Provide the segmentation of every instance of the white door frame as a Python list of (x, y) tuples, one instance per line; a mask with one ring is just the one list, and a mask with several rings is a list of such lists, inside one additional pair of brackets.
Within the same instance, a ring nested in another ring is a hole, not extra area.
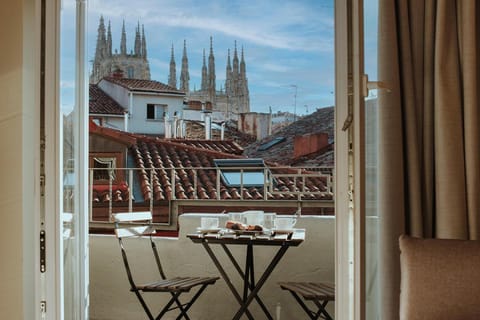
[(46, 230), (46, 270), (43, 274), (37, 267), (37, 295), (40, 306), (46, 305), (44, 311), (35, 311), (36, 315), (35, 319), (64, 320), (64, 289), (63, 282), (65, 270), (63, 260), (63, 140), (62, 132), (63, 115), (60, 109), (60, 28), (61, 6), (63, 1), (76, 1), (76, 55), (75, 102), (78, 113), (74, 128), (75, 160), (75, 178), (76, 184), (74, 196), (75, 202), (74, 215), (76, 256), (75, 267), (79, 272), (75, 276), (76, 297), (79, 303), (75, 311), (75, 319), (67, 320), (81, 320), (88, 319), (88, 270), (89, 265), (88, 252), (88, 192), (86, 192), (88, 153), (88, 123), (86, 49), (85, 31), (86, 27), (86, 0), (42, 0), (37, 2), (35, 10), (40, 26), (44, 23), (44, 46), (42, 46), (42, 36), (38, 39), (40, 60), (44, 49), (44, 80), (40, 77), (40, 99), (44, 91), (44, 109), (39, 112), (39, 120), (44, 119), (44, 140), (44, 153), (41, 146), (38, 166), (41, 176), (39, 184), (44, 184), (44, 196), (40, 195), (38, 231)]
[(365, 170), (364, 161), (364, 103), (362, 94), (363, 56), (363, 0), (335, 0), (335, 68), (336, 72), (335, 133), (335, 171), (336, 175), (335, 192), (336, 239), (336, 272), (335, 276), (336, 290), (336, 300), (335, 317), (339, 319), (360, 320), (365, 319), (364, 278), (364, 242), (364, 174)]

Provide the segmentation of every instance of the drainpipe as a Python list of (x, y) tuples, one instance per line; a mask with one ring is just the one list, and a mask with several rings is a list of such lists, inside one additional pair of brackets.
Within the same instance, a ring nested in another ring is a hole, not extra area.
[[(129, 100), (128, 115), (127, 113), (126, 117), (129, 117), (129, 115), (133, 114), (133, 93), (131, 92), (129, 92)], [(126, 118), (125, 129), (125, 131), (129, 132), (128, 131), (128, 122)]]
[(124, 131), (127, 132), (128, 132), (128, 112), (125, 112), (124, 115)]

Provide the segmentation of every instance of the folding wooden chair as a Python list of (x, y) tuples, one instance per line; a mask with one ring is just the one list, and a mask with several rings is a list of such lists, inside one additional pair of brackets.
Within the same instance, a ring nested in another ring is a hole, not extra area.
[[(328, 313), (325, 308), (329, 301), (335, 301), (335, 288), (332, 284), (313, 282), (280, 282), (279, 284), (282, 289), (287, 290), (291, 293), (303, 309), (309, 316), (313, 320), (319, 319), (321, 317), (325, 319), (334, 320)], [(307, 301), (312, 301), (316, 305), (318, 309), (316, 312), (310, 309), (300, 297)]]
[[(115, 225), (115, 232), (119, 242), (128, 280), (131, 286), (130, 291), (134, 292), (150, 320), (156, 320), (160, 319), (168, 312), (177, 309), (181, 310), (177, 319), (190, 319), (186, 313), (208, 285), (214, 284), (220, 277), (182, 277), (166, 278), (161, 263), (159, 254), (155, 243), (152, 237), (155, 231), (151, 224), (152, 220), (152, 216), (150, 212), (135, 212), (131, 213), (119, 213), (114, 215)], [(160, 276), (156, 281), (144, 284), (137, 284), (134, 280), (127, 257), (127, 250), (125, 249), (124, 238), (133, 237), (140, 237), (149, 235), (151, 246)], [(171, 298), (155, 318), (150, 309), (143, 298), (142, 294), (148, 292), (162, 292), (171, 294)], [(183, 293), (188, 292), (195, 287), (199, 287), (191, 299), (186, 303), (180, 303), (179, 296)]]

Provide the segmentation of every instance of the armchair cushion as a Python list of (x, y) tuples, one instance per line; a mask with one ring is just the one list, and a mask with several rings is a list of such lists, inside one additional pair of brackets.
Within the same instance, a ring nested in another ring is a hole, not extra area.
[(480, 241), (466, 240), (423, 239), (401, 236), (399, 242), (400, 246), (401, 276), (400, 319), (407, 320), (421, 319), (425, 320), (454, 319), (480, 319)]

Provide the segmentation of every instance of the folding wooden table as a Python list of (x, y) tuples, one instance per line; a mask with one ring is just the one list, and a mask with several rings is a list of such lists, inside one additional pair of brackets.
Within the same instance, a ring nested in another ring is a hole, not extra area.
[[(213, 234), (205, 234), (199, 233), (186, 235), (195, 243), (202, 244), (236, 299), (240, 303), (240, 308), (233, 317), (234, 320), (239, 320), (244, 313), (249, 319), (253, 320), (254, 318), (248, 309), (251, 302), (255, 299), (269, 320), (274, 319), (259, 296), (258, 293), (286, 252), (291, 246), (295, 247), (300, 245), (305, 239), (305, 229), (294, 229), (292, 233), (272, 235), (254, 234), (249, 234), (233, 235), (229, 233), (224, 234), (221, 232)], [(254, 256), (253, 252), (255, 246), (268, 246), (277, 247), (278, 249), (266, 268), (263, 272), (258, 281), (255, 281), (254, 273), (255, 267)], [(239, 292), (232, 282), (224, 267), (220, 262), (210, 245), (220, 245), (227, 256), (243, 280), (243, 297)], [(237, 260), (229, 249), (230, 245), (242, 245), (246, 246), (246, 254), (245, 267), (243, 270)]]

